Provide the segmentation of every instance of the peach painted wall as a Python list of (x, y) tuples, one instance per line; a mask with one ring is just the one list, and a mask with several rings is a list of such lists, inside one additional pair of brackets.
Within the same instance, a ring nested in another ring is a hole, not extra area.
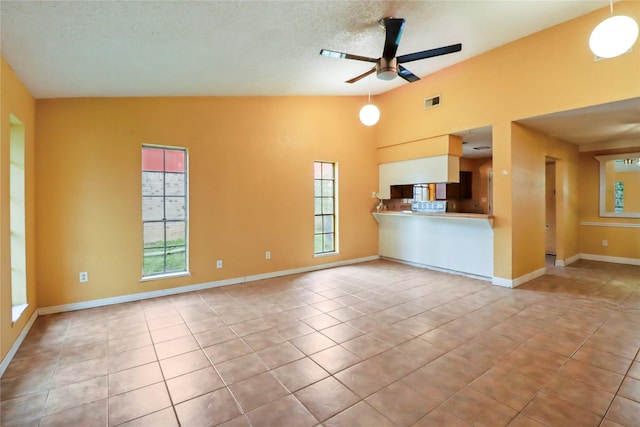
[(512, 196), (513, 204), (513, 216), (519, 226), (513, 229), (513, 256), (515, 278), (545, 267), (546, 239), (546, 159), (553, 158), (556, 162), (556, 227), (557, 231), (556, 250), (557, 259), (563, 260), (575, 256), (579, 253), (577, 234), (578, 211), (577, 198), (570, 197), (578, 193), (578, 146), (519, 124), (515, 123), (512, 126), (512, 140), (513, 152), (511, 173), (514, 191)]
[[(376, 149), (371, 129), (360, 124), (357, 117), (362, 100), (354, 97), (195, 97), (175, 98), (50, 99), (37, 101), (37, 210), (38, 306), (45, 307), (285, 270), (378, 255), (377, 224), (369, 213), (374, 203), (370, 194), (377, 189)], [(187, 147), (189, 156), (190, 277), (140, 282), (142, 258), (141, 187), (141, 145), (146, 144)], [(339, 174), (339, 255), (313, 258), (313, 164), (314, 160), (337, 161)], [(79, 271), (89, 272), (89, 284), (78, 283)], [(223, 259), (224, 269), (216, 269), (216, 259)], [(271, 251), (271, 260), (265, 260), (266, 250)]]
[[(377, 98), (382, 113), (375, 136), (377, 147), (383, 147), (448, 134), (489, 125), (493, 126), (494, 244), (494, 274), (497, 278), (513, 280), (544, 267), (544, 247), (538, 248), (544, 241), (544, 227), (534, 238), (535, 245), (531, 245), (529, 228), (533, 218), (519, 213), (535, 212), (536, 223), (545, 216), (537, 212), (544, 204), (544, 191), (535, 191), (534, 197), (521, 197), (515, 182), (544, 182), (544, 155), (536, 151), (539, 147), (531, 147), (513, 140), (511, 123), (530, 117), (632, 98), (640, 96), (640, 48), (616, 58), (596, 62), (588, 47), (588, 35), (598, 23), (609, 15), (609, 7), (597, 11), (521, 39), (423, 78), (419, 82), (404, 85)], [(578, 195), (570, 192), (577, 186), (577, 164), (568, 159), (560, 168), (567, 178), (565, 201), (559, 212), (564, 218), (565, 226), (558, 249), (566, 259), (579, 253), (581, 249), (570, 239), (577, 236), (578, 220), (577, 211)], [(622, 1), (616, 3), (616, 13), (630, 15), (640, 22), (640, 1)], [(532, 151), (539, 164), (517, 172), (515, 160), (524, 158)], [(436, 94), (441, 94), (441, 106), (427, 110), (422, 109), (423, 99)]]
[[(640, 264), (640, 218), (625, 218), (599, 217), (599, 163), (594, 156), (638, 151), (638, 147), (634, 148), (586, 152), (580, 153), (579, 166), (580, 180), (579, 184), (580, 204), (580, 216), (579, 237), (581, 252), (598, 257), (614, 257), (631, 259)], [(628, 192), (625, 188), (625, 207), (627, 203), (637, 205), (640, 201), (640, 192)], [(607, 240), (607, 247), (602, 245), (602, 240)], [(604, 224), (602, 226), (596, 225), (600, 223)]]
[[(34, 209), (34, 139), (35, 117), (35, 100), (5, 60), (0, 56), (0, 188), (0, 361), (4, 358), (36, 309), (36, 283)], [(29, 306), (15, 324), (12, 324), (10, 233), (9, 160), (10, 148), (10, 115), (15, 115), (25, 126), (25, 148), (26, 224), (27, 300)]]

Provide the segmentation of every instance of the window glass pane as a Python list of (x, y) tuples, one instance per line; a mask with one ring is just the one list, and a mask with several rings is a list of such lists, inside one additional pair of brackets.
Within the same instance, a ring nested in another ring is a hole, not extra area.
[(323, 251), (326, 252), (330, 252), (334, 251), (334, 234), (324, 234), (324, 246)]
[(176, 196), (174, 195), (184, 196), (186, 188), (185, 183), (185, 179), (186, 175), (182, 173), (166, 173), (165, 176), (165, 194), (168, 196)]
[(314, 194), (316, 197), (322, 195), (322, 182), (324, 181), (319, 180), (315, 180), (314, 183)]
[(167, 246), (184, 246), (186, 241), (186, 226), (185, 222), (180, 221), (176, 222), (166, 222), (166, 236)]
[(146, 196), (163, 196), (164, 177), (164, 173), (160, 172), (148, 172), (146, 171), (142, 173), (142, 194)]
[(170, 172), (185, 172), (185, 152), (181, 150), (165, 150), (165, 171)]
[(159, 247), (164, 248), (165, 244), (164, 235), (164, 222), (150, 222), (148, 223), (144, 223), (143, 227), (144, 239), (144, 248), (155, 248)]
[(331, 215), (327, 215), (323, 216), (323, 232), (326, 233), (333, 233), (334, 231), (334, 217)]
[(322, 176), (322, 164), (319, 162), (314, 162), (314, 179), (320, 179)]
[(333, 179), (334, 177), (334, 172), (333, 174), (334, 169), (333, 164), (329, 163), (323, 163), (322, 166), (322, 178), (325, 179)]
[(325, 198), (322, 198), (322, 213), (325, 214), (333, 214), (334, 212), (334, 202), (333, 198), (329, 197)]
[(165, 197), (166, 220), (182, 220), (186, 218), (186, 205), (185, 207), (186, 199), (183, 197)]
[(162, 220), (164, 217), (164, 207), (163, 203), (164, 199), (163, 197), (143, 197), (142, 208), (143, 217), (143, 221), (156, 220)]
[(314, 215), (318, 215), (322, 213), (322, 199), (320, 198), (315, 198), (314, 201)]
[(334, 185), (333, 181), (328, 181), (324, 180), (323, 182), (322, 180), (322, 196), (329, 197), (335, 196), (334, 195)]
[(314, 253), (322, 253), (323, 251), (324, 244), (323, 239), (323, 235), (321, 234), (315, 235)]
[(315, 231), (314, 231), (316, 234), (324, 232), (323, 231), (323, 217), (321, 216), (316, 216), (315, 219), (315, 225), (314, 227)]
[(165, 253), (163, 248), (161, 249), (145, 249), (143, 256), (143, 274), (147, 275), (163, 273), (165, 271), (164, 258)]
[(164, 171), (164, 150), (160, 148), (156, 148), (144, 147), (142, 151), (142, 167), (143, 171)]
[(176, 247), (171, 247), (167, 248), (166, 261), (166, 271), (182, 271), (186, 270), (186, 250), (185, 246), (180, 246)]

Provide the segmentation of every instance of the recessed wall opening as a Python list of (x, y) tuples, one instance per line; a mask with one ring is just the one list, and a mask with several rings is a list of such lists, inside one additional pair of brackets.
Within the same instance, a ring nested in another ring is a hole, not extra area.
[(25, 126), (15, 115), (10, 115), (10, 222), (10, 255), (11, 279), (12, 322), (16, 322), (27, 307), (26, 248), (25, 203)]

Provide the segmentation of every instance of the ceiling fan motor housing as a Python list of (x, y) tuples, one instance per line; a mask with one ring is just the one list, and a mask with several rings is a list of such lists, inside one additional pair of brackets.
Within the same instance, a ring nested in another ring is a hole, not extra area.
[(395, 79), (397, 75), (397, 58), (380, 58), (378, 63), (377, 70), (377, 77), (382, 80), (386, 80), (387, 81)]
[(397, 75), (409, 82), (414, 82), (421, 79), (409, 70), (400, 64), (447, 54), (461, 51), (462, 47), (460, 43), (453, 45), (396, 56), (400, 40), (402, 36), (405, 20), (400, 18), (387, 17), (379, 21), (380, 25), (385, 29), (385, 43), (381, 58), (375, 58), (356, 55), (324, 49), (321, 49), (320, 54), (324, 56), (362, 61), (376, 64), (365, 72), (353, 78), (346, 81), (346, 83), (354, 83), (371, 74), (376, 72), (378, 78), (382, 80), (389, 81), (395, 79)]

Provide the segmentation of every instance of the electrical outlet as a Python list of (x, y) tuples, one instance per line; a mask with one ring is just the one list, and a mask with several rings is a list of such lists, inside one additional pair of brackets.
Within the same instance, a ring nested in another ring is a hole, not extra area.
[(266, 251), (265, 254), (265, 259), (267, 260), (271, 259), (271, 253), (270, 251)]
[(79, 279), (80, 283), (87, 283), (88, 281), (88, 272), (80, 272), (79, 275)]
[(607, 247), (608, 245), (608, 241), (606, 240), (602, 240), (602, 245), (603, 247)]
[(216, 263), (216, 268), (218, 269), (222, 269), (223, 267), (223, 261), (221, 260), (217, 260)]

